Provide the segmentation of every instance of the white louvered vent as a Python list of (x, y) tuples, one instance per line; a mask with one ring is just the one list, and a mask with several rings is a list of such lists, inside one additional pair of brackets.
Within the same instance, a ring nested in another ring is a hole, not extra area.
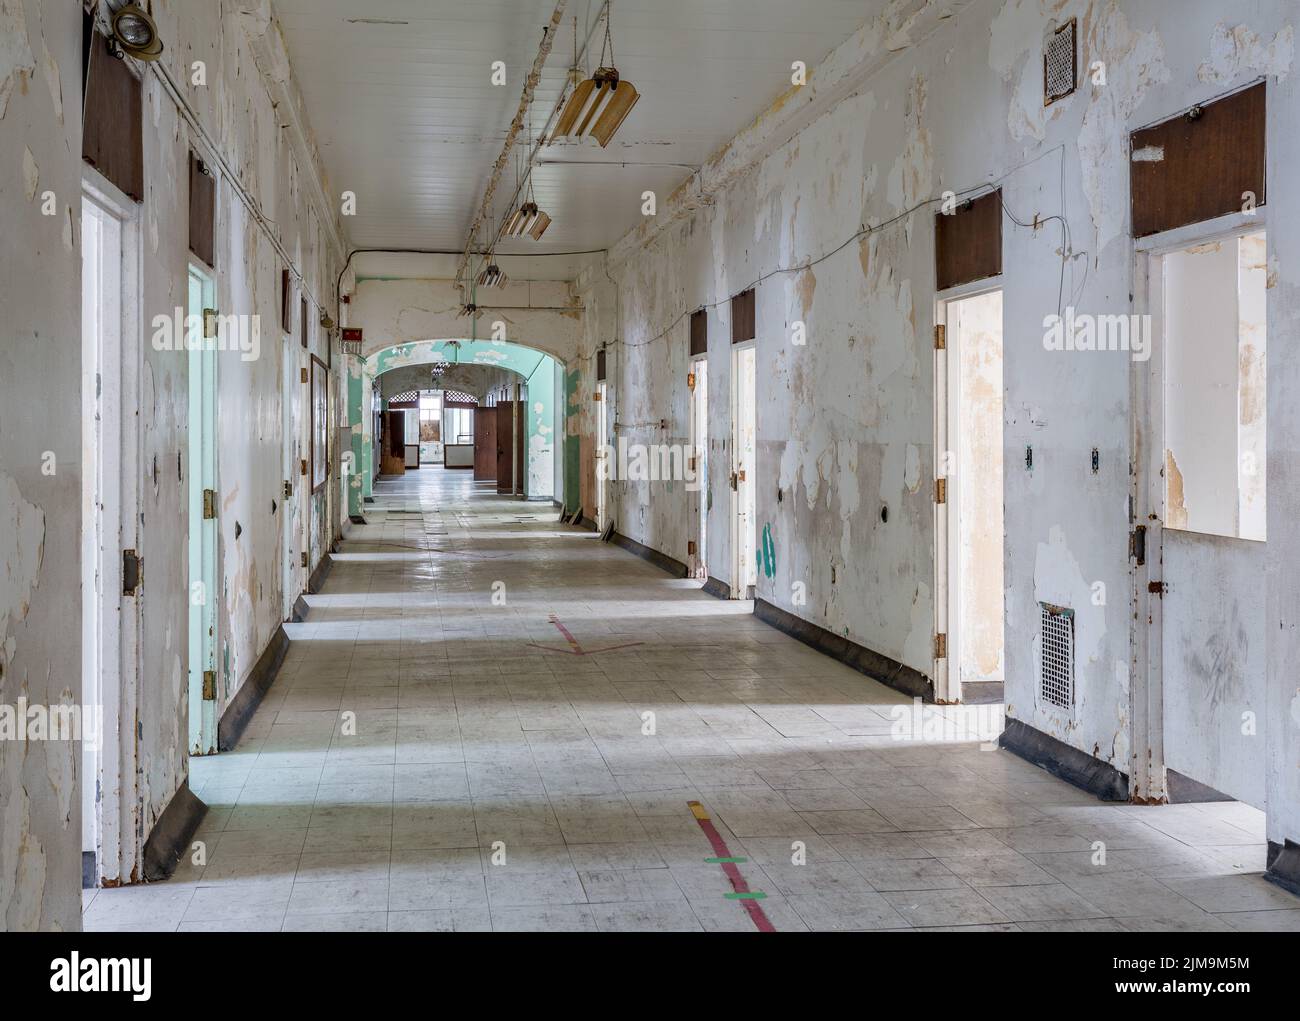
[(1073, 93), (1077, 86), (1077, 41), (1076, 37), (1077, 23), (1075, 19), (1071, 19), (1052, 33), (1048, 40), (1044, 53), (1044, 105), (1049, 105)]
[(1041, 618), (1039, 697), (1042, 702), (1069, 710), (1074, 704), (1074, 615), (1072, 610), (1040, 603)]

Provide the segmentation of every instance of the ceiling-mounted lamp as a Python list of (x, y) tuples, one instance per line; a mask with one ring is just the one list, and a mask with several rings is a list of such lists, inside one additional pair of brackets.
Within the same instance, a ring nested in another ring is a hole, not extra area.
[(553, 143), (562, 139), (582, 140), (590, 136), (605, 148), (640, 96), (630, 82), (621, 80), (618, 70), (613, 65), (613, 47), (610, 29), (610, 4), (607, 0), (604, 15), (606, 22), (600, 65), (591, 77), (577, 82), (581, 72), (576, 59), (576, 19), (575, 24), (575, 62), (569, 77), (578, 83), (563, 110), (549, 141)]
[(123, 53), (144, 61), (155, 61), (163, 51), (163, 46), (155, 23), (149, 14), (132, 2), (113, 9), (110, 3), (112, 12), (110, 22), (114, 42)]
[(526, 234), (539, 241), (552, 221), (548, 214), (540, 210), (535, 201), (529, 198), (507, 222), (504, 233), (509, 236), (516, 237), (521, 237)]
[(483, 287), (504, 288), (509, 280), (506, 275), (493, 260), (493, 256), (489, 255), (489, 262), (480, 273), (477, 279), (478, 286)]
[(473, 302), (462, 305), (457, 315), (457, 318), (472, 317), (476, 320), (481, 317), (481, 312), (477, 306)]

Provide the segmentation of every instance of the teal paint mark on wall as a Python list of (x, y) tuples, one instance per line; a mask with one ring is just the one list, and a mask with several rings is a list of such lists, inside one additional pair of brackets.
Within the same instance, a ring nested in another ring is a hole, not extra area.
[(768, 578), (772, 578), (775, 572), (776, 562), (775, 546), (771, 531), (770, 524), (766, 524), (763, 529), (761, 545), (758, 551), (759, 562), (762, 567), (764, 575)]

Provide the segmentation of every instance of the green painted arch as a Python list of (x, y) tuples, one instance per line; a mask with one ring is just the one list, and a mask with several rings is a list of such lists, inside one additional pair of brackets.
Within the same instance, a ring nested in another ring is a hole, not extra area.
[(348, 402), (352, 437), (353, 463), (361, 468), (349, 482), (349, 515), (362, 516), (366, 498), (372, 496), (374, 468), (369, 415), (363, 408), (364, 395), (370, 391), (370, 381), (389, 370), (443, 360), (456, 364), (472, 364), (506, 369), (516, 373), (528, 384), (526, 451), (526, 477), (529, 497), (562, 499), (567, 477), (567, 457), (556, 472), (557, 443), (564, 434), (566, 408), (557, 401), (557, 391), (563, 387), (563, 363), (553, 355), (521, 344), (501, 341), (465, 340), (432, 340), (401, 343), (377, 350), (362, 358), (350, 358)]

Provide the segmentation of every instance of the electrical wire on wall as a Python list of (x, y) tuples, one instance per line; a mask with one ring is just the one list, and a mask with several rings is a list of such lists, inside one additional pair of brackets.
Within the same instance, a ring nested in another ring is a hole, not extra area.
[[(922, 209), (944, 203), (948, 194), (958, 199), (973, 199), (990, 193), (1015, 174), (1054, 153), (1061, 154), (1061, 201), (1063, 213), (1036, 218), (1037, 226), (1058, 220), (1062, 227), (1061, 272), (1058, 290), (1058, 314), (1063, 314), (1066, 268), (1077, 255), (1088, 255), (1073, 252), (1070, 228), (1065, 215), (1064, 172), (1064, 145), (1058, 145), (1012, 168), (1000, 176), (982, 184), (936, 197), (930, 197), (880, 223), (862, 226), (839, 245), (820, 255), (794, 266), (776, 268), (762, 274), (747, 286), (739, 289), (738, 293), (754, 289), (773, 277), (804, 272), (835, 256), (857, 241), (885, 230), (909, 218)], [(614, 343), (630, 350), (648, 346), (668, 336), (695, 311), (716, 309), (730, 302), (729, 297), (684, 311), (674, 319), (668, 327), (648, 338), (632, 343), (622, 340), (620, 334), (621, 319), (616, 310), (616, 327)], [(1035, 224), (1022, 221), (1014, 215), (1003, 200), (1001, 204), (1005, 216), (1018, 227), (1036, 229)], [(1086, 273), (1079, 287), (1071, 290), (1071, 300), (1081, 292), (1087, 278)], [(610, 276), (606, 257), (605, 275), (615, 286), (617, 300), (619, 290), (617, 282)]]

